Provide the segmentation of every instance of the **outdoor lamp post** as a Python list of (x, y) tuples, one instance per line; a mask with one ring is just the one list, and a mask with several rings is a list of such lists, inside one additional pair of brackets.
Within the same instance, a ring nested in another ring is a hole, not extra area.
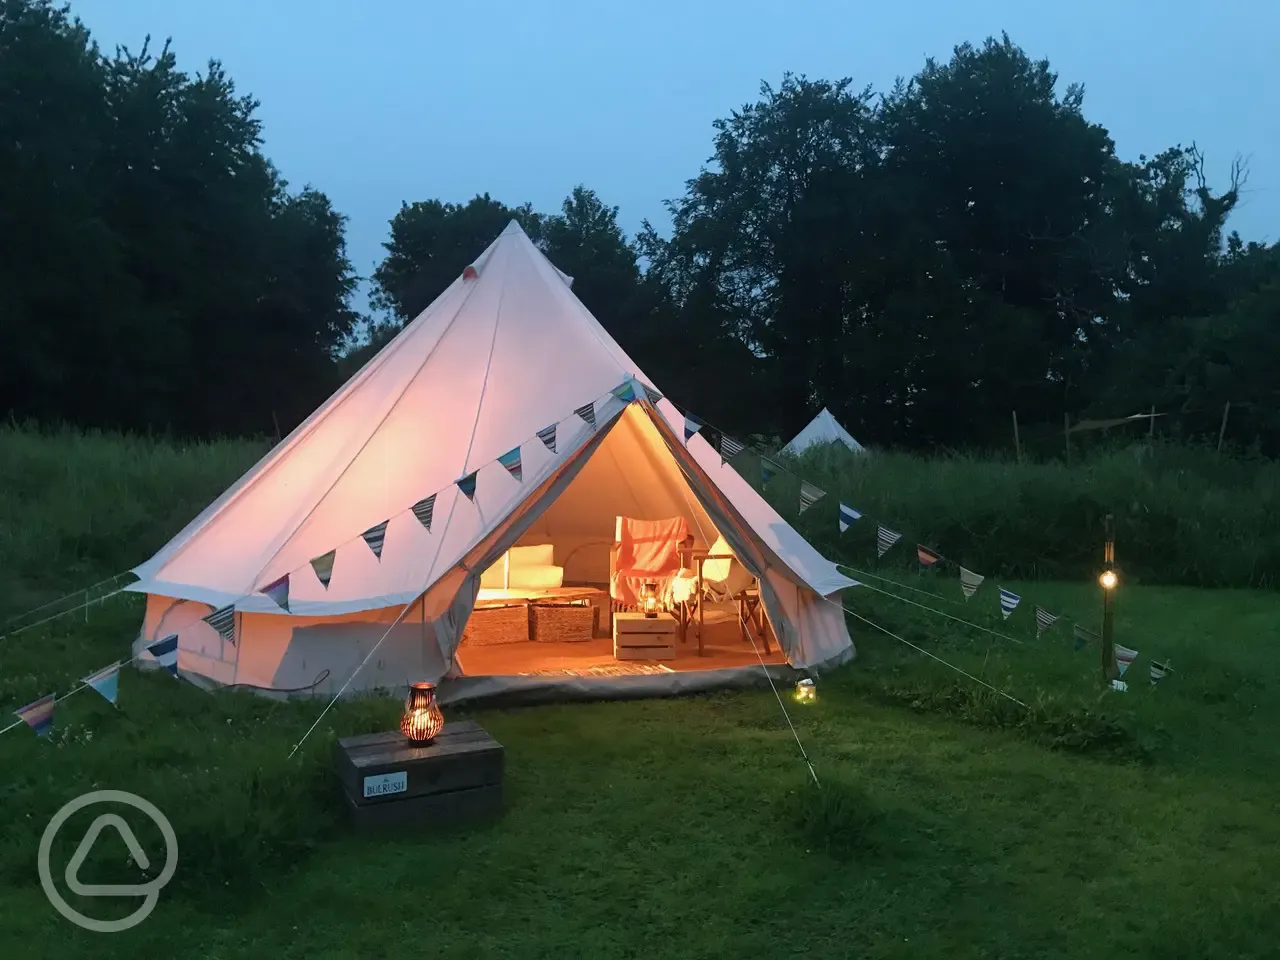
[(1113, 601), (1115, 590), (1119, 582), (1115, 567), (1114, 538), (1114, 517), (1109, 513), (1105, 519), (1104, 569), (1097, 580), (1103, 591), (1102, 646), (1102, 678), (1105, 686), (1112, 680), (1115, 669), (1115, 654), (1113, 636)]

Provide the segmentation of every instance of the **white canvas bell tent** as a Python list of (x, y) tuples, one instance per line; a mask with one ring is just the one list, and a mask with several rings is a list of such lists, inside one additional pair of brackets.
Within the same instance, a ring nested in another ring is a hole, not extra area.
[(842, 443), (851, 451), (857, 453), (865, 452), (865, 448), (838, 422), (825, 406), (783, 449), (783, 452), (799, 455), (811, 447), (836, 443)]
[[(703, 550), (721, 534), (759, 582), (763, 606), (788, 665), (811, 670), (846, 661), (854, 653), (837, 595), (854, 584), (789, 526), (702, 436), (684, 437), (684, 419), (572, 293), (569, 283), (513, 222), (465, 272), (312, 415), (142, 566), (129, 589), (148, 594), (145, 620), (134, 651), (142, 664), (155, 663), (146, 645), (177, 634), (179, 674), (204, 685), (241, 685), (275, 692), (398, 689), (411, 680), (441, 680), (445, 699), (451, 687), (488, 690), (554, 684), (530, 670), (468, 672), (466, 651), (457, 651), (487, 569), (519, 544), (549, 544), (568, 581), (605, 582), (616, 516), (658, 519), (683, 515)], [(648, 693), (729, 681), (735, 670), (698, 670), (696, 662), (682, 670), (590, 681), (595, 694), (612, 681)], [(235, 610), (218, 631), (203, 618), (231, 604)]]

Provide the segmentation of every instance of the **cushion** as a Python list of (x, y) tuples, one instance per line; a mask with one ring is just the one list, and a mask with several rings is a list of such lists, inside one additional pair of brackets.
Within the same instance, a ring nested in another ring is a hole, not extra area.
[(516, 546), (511, 548), (509, 552), (513, 571), (513, 587), (514, 585), (514, 568), (528, 566), (549, 566), (554, 564), (554, 548), (552, 544), (537, 544), (539, 545)]
[(562, 586), (563, 580), (563, 567), (549, 564), (541, 565), (524, 565), (518, 566), (513, 563), (510, 572), (510, 590), (541, 590), (558, 588)]
[(490, 567), (482, 572), (480, 583), (481, 589), (502, 589), (506, 586), (505, 581), (505, 571), (506, 555), (504, 554)]

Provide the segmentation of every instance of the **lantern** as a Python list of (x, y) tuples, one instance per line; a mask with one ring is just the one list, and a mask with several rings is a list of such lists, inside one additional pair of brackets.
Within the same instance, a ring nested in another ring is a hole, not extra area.
[(427, 682), (413, 683), (409, 688), (405, 703), (405, 708), (400, 723), (400, 731), (412, 744), (422, 746), (430, 743), (441, 731), (444, 725), (443, 715), (437, 702), (435, 685)]
[(796, 686), (795, 694), (795, 698), (798, 702), (805, 703), (816, 701), (816, 686), (813, 680), (808, 677), (799, 681)]
[(657, 584), (653, 581), (645, 581), (641, 589), (641, 597), (643, 614), (645, 618), (657, 618), (659, 611), (659, 605), (657, 591)]
[(1118, 584), (1118, 577), (1115, 571), (1111, 569), (1106, 569), (1099, 577), (1099, 584), (1105, 590), (1109, 591), (1115, 589)]

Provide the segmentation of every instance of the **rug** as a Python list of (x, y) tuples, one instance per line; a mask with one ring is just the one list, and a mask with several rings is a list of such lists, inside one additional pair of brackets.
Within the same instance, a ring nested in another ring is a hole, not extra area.
[(640, 675), (652, 675), (674, 673), (672, 669), (662, 664), (618, 663), (579, 668), (552, 669), (529, 671), (519, 675), (524, 676), (557, 676), (598, 677)]

